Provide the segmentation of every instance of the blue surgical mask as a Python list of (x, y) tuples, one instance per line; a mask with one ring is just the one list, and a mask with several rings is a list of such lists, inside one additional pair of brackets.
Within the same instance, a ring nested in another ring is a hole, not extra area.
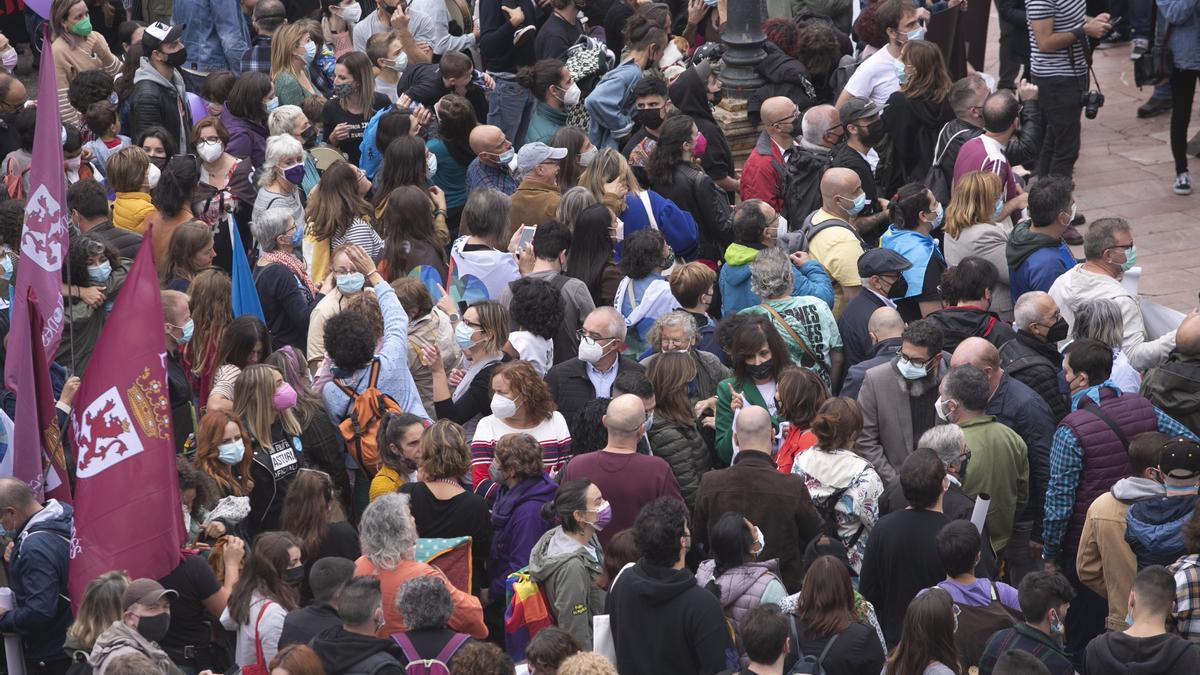
[(645, 421), (645, 433), (648, 434), (651, 430), (654, 420), (654, 413), (652, 412), (647, 415)]
[(855, 197), (851, 206), (849, 207), (845, 207), (850, 216), (856, 216), (865, 208), (867, 200), (865, 192), (863, 192)]
[(505, 166), (509, 165), (515, 157), (515, 151), (511, 148), (503, 153), (502, 153), (497, 156), (497, 160), (500, 165)]
[[(109, 260), (105, 260), (98, 265), (88, 266), (88, 276), (90, 281), (97, 283), (104, 283), (110, 278), (112, 270)], [(9, 259), (5, 255), (5, 260)]]
[(934, 220), (931, 224), (931, 229), (935, 230), (941, 227), (943, 223), (944, 217), (944, 209), (941, 203), (938, 203), (936, 210), (936, 215)]
[(895, 60), (893, 63), (896, 76), (901, 85), (905, 84), (907, 80), (904, 63), (899, 60)]
[(455, 340), (457, 345), (462, 349), (469, 349), (475, 345), (473, 338), (475, 331), (463, 321), (455, 327)]
[(1002, 212), (1006, 202), (1005, 198), (1005, 194), (1002, 190), (996, 201), (992, 221), (999, 221)]
[(293, 234), (292, 240), (292, 244), (293, 248), (301, 246), (303, 239), (303, 228), (298, 226), (297, 226)]
[(911, 41), (918, 40), (922, 40), (925, 36), (926, 32), (926, 28), (923, 26), (919, 26), (913, 30), (906, 33), (907, 40)]
[(306, 64), (311, 64), (316, 55), (316, 44), (310, 40), (305, 44), (305, 51), (304, 60)]
[(1137, 251), (1135, 247), (1132, 246), (1125, 251), (1126, 260), (1121, 265), (1122, 271), (1129, 271), (1136, 264), (1137, 258)]
[(237, 464), (243, 460), (245, 450), (243, 441), (239, 439), (227, 443), (223, 443), (218, 446), (218, 459), (223, 463), (229, 465)]
[(904, 378), (908, 380), (919, 380), (927, 376), (928, 372), (924, 366), (917, 365), (902, 356), (897, 359), (897, 369)]
[(190, 318), (181, 328), (181, 335), (177, 341), (180, 346), (184, 345), (191, 341), (194, 331), (194, 320)]
[(436, 175), (438, 166), (437, 161), (437, 157), (432, 153), (427, 153), (427, 180), (432, 180), (435, 175)]
[(353, 272), (351, 273), (336, 275), (337, 286), (340, 292), (344, 294), (352, 294), (361, 291), (365, 282), (365, 276), (360, 272)]
[(279, 100), (277, 96), (275, 96), (268, 100), (265, 107), (268, 114), (272, 112), (279, 107)]
[(4, 254), (0, 254), (0, 268), (2, 268), (3, 274), (0, 278), (7, 279), (12, 279), (14, 270), (14, 264), (11, 255), (6, 253)]

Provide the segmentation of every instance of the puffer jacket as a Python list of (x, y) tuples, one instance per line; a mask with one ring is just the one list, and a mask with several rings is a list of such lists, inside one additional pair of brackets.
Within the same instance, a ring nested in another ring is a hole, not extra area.
[(603, 556), (598, 539), (593, 537), (587, 546), (582, 545), (567, 534), (560, 525), (543, 534), (530, 552), (528, 573), (545, 590), (556, 625), (569, 633), (586, 652), (592, 650), (592, 616), (604, 612), (606, 593), (595, 586), (595, 580), (603, 571)]
[(699, 169), (680, 161), (675, 167), (669, 184), (661, 177), (651, 176), (651, 187), (662, 196), (672, 201), (682, 210), (693, 215), (699, 228), (699, 243), (698, 256), (707, 260), (718, 261), (725, 247), (733, 242), (732, 221), (732, 211), (726, 193), (715, 185), (712, 178)]
[(978, 307), (963, 305), (942, 308), (928, 315), (926, 319), (941, 329), (944, 335), (943, 350), (952, 353), (962, 341), (969, 337), (983, 337), (998, 348), (1015, 337), (1015, 333), (1009, 324), (1004, 323), (995, 313)]
[(148, 219), (156, 213), (156, 209), (151, 202), (150, 195), (143, 192), (121, 192), (116, 194), (116, 198), (112, 204), (112, 221), (114, 226), (140, 235), (144, 233)]
[(763, 596), (770, 582), (774, 581), (782, 585), (778, 560), (770, 560), (762, 562), (749, 562), (734, 568), (726, 570), (719, 576), (714, 576), (717, 561), (711, 559), (703, 561), (699, 566), (696, 575), (696, 584), (706, 588), (710, 582), (714, 582), (720, 590), (720, 600), (723, 612), (732, 622), (736, 629), (747, 612), (761, 604)]
[(1194, 433), (1200, 434), (1200, 355), (1185, 355), (1174, 349), (1170, 355), (1166, 363), (1153, 369), (1143, 378), (1141, 393), (1157, 407), (1190, 429)]
[(815, 147), (802, 140), (792, 146), (782, 183), (784, 206), (781, 214), (791, 222), (800, 223), (821, 206), (820, 179), (824, 172), (832, 163), (831, 149)]
[(651, 453), (667, 461), (679, 485), (680, 491), (689, 510), (693, 508), (701, 477), (710, 467), (710, 452), (699, 431), (694, 425), (684, 426), (663, 419), (656, 421), (648, 433)]
[(1181, 527), (1192, 516), (1198, 497), (1194, 495), (1157, 497), (1134, 503), (1126, 513), (1126, 527), (1125, 540), (1136, 555), (1138, 569), (1153, 565), (1169, 565), (1188, 552), (1181, 538)]
[[(750, 266), (763, 246), (734, 243), (727, 247), (718, 280), (722, 301), (722, 317), (762, 303), (761, 298), (751, 290)], [(811, 296), (821, 299), (832, 308), (834, 304), (834, 293), (831, 279), (822, 265), (814, 259), (798, 268), (792, 265), (793, 281), (792, 296)]]
[(1033, 389), (1049, 406), (1057, 423), (1070, 412), (1066, 399), (1059, 388), (1058, 377), (1061, 367), (1061, 357), (1055, 347), (1022, 330), (1017, 330), (1015, 338), (1001, 345), (999, 349), (1002, 367), (1006, 373)]

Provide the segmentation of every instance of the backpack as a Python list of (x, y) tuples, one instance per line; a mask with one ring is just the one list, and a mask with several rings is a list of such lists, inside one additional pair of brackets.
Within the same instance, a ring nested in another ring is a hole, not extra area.
[(948, 122), (939, 133), (934, 150), (933, 161), (926, 177), (925, 183), (941, 203), (949, 203), (950, 198), (953, 167), (951, 167), (951, 174), (947, 175), (946, 171), (942, 166), (942, 161), (946, 152), (957, 137), (972, 130), (968, 128), (959, 130), (948, 138), (944, 138), (946, 127), (953, 122)]
[(380, 361), (377, 357), (372, 360), (366, 389), (358, 393), (341, 379), (333, 379), (337, 387), (349, 397), (349, 403), (342, 422), (338, 426), (348, 448), (359, 465), (369, 476), (373, 478), (381, 464), (377, 438), (379, 424), (386, 413), (402, 414), (404, 411), (394, 398), (378, 389), (377, 382), (381, 365)]
[(832, 156), (827, 152), (822, 158), (822, 167), (814, 174), (810, 163), (801, 164), (801, 158), (805, 153), (797, 149), (792, 152), (785, 165), (777, 168), (780, 178), (780, 192), (784, 202), (783, 215), (793, 223), (821, 207), (820, 178), (824, 171), (829, 168), (832, 162)]
[(1000, 602), (995, 582), (989, 581), (990, 589), (990, 604), (981, 607), (955, 603), (959, 609), (957, 628), (954, 635), (955, 642), (961, 664), (966, 668), (979, 665), (987, 642), (996, 632), (1012, 627), (1021, 619), (1020, 615), (1009, 609)]
[(787, 675), (824, 675), (823, 661), (841, 633), (833, 635), (828, 641), (819, 656), (805, 655), (799, 646), (799, 640), (794, 617), (789, 617), (788, 623), (791, 636), (792, 645), (798, 658)]
[(785, 245), (789, 253), (799, 251), (807, 252), (815, 236), (829, 228), (840, 227), (850, 230), (861, 243), (861, 237), (851, 225), (837, 218), (827, 220), (818, 225), (814, 225), (812, 219), (816, 212), (815, 210), (806, 216), (798, 230), (790, 233), (780, 233), (780, 242)]
[(411, 641), (405, 633), (394, 633), (391, 638), (401, 649), (408, 662), (405, 668), (405, 675), (451, 675), (448, 664), (453, 656), (469, 638), (467, 634), (457, 633), (448, 641), (433, 659), (426, 659), (421, 656)]
[[(842, 497), (851, 486), (847, 486), (836, 489), (829, 495), (820, 501), (816, 499), (812, 500), (814, 506), (823, 519), (822, 532), (840, 542), (836, 517), (836, 507)], [(858, 530), (844, 545), (848, 549), (852, 548), (863, 534), (865, 527), (860, 523)]]

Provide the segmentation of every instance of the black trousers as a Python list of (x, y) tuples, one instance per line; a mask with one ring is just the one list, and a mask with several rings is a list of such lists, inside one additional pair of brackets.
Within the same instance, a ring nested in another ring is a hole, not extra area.
[(1174, 69), (1170, 77), (1170, 82), (1172, 93), (1172, 111), (1170, 125), (1170, 145), (1176, 173), (1182, 173), (1188, 170), (1187, 146), (1188, 142), (1187, 134), (1197, 81), (1200, 76), (1199, 70)]
[(1034, 76), (1031, 81), (1039, 87), (1038, 100), (1041, 111), (1043, 133), (1042, 146), (1035, 173), (1039, 176), (1057, 175), (1071, 177), (1080, 151), (1082, 96), (1087, 90), (1087, 75), (1076, 77), (1061, 76), (1045, 77)]

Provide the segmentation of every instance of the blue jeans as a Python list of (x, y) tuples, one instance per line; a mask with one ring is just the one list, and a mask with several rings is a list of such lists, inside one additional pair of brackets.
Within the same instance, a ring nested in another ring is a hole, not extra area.
[(1152, 30), (1153, 14), (1157, 9), (1154, 0), (1123, 0), (1127, 5), (1126, 17), (1129, 25), (1124, 32), (1130, 34), (1132, 38), (1153, 39)]
[(507, 73), (490, 73), (495, 80), (496, 86), (492, 93), (487, 118), (487, 124), (499, 127), (513, 144), (519, 146), (521, 139), (517, 138), (521, 125), (523, 116), (532, 94), (526, 89), (517, 84), (514, 75)]

